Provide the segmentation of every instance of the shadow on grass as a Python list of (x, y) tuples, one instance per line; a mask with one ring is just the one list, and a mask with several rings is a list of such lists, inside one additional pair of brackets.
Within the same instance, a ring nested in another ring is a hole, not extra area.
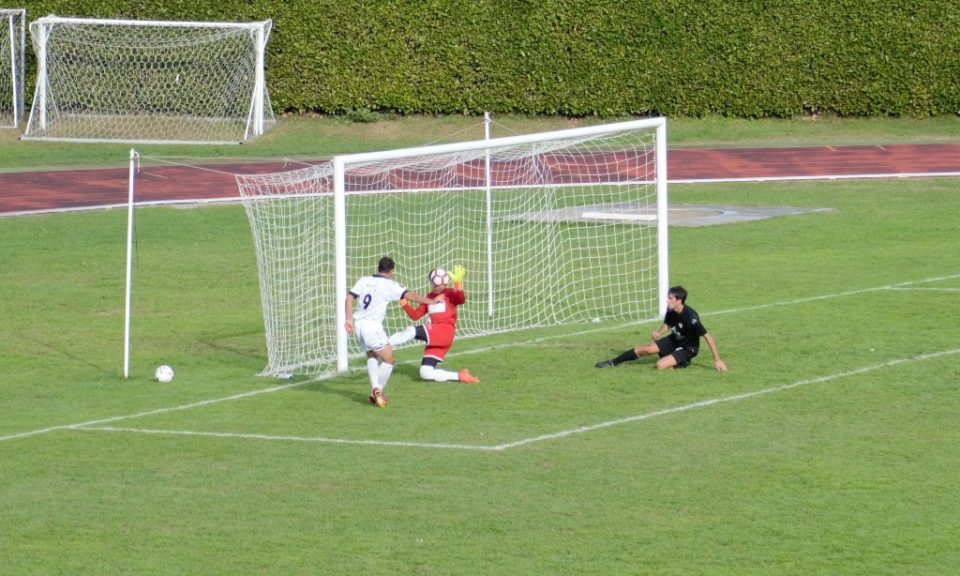
[[(306, 383), (298, 387), (301, 390), (339, 396), (356, 403), (363, 404), (369, 404), (370, 384), (365, 370), (355, 369), (348, 373), (333, 378)], [(396, 383), (398, 375), (402, 381), (408, 379), (413, 382), (422, 382), (419, 376), (419, 363), (398, 363), (391, 374), (390, 383)]]

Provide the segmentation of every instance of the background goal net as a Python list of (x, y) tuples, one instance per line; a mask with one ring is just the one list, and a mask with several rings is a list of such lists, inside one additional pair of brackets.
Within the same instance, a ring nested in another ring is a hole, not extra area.
[(20, 123), (23, 115), (24, 103), (25, 28), (26, 14), (25, 9), (6, 9), (0, 8), (0, 127), (17, 127)]
[(87, 141), (115, 141), (153, 143), (211, 143), (242, 142), (260, 134), (275, 122), (264, 80), (265, 50), (272, 24), (268, 21), (248, 23), (186, 22), (83, 19), (48, 16), (30, 23), (30, 33), (37, 59), (37, 85), (25, 138)]
[[(467, 302), (460, 310), (458, 338), (529, 328), (612, 320), (635, 321), (656, 318), (664, 308), (668, 282), (666, 202), (666, 123), (661, 118), (490, 140), (338, 157), (321, 165), (283, 173), (236, 177), (251, 226), (257, 256), (268, 353), (267, 375), (336, 366), (343, 371), (356, 344), (343, 331), (343, 301), (348, 287), (359, 276), (373, 274), (379, 257), (390, 254), (397, 262), (397, 280), (410, 289), (426, 294), (428, 271), (437, 266), (465, 265)], [(410, 323), (398, 306), (392, 308), (385, 324), (389, 334)]]

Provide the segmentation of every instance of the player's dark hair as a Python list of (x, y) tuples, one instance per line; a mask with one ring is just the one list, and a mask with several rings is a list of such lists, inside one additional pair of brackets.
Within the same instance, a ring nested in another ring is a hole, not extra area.
[(668, 294), (672, 294), (676, 299), (684, 303), (688, 295), (687, 290), (682, 286), (679, 285), (672, 287), (668, 290)]
[(387, 256), (383, 256), (379, 261), (378, 266), (378, 273), (387, 273), (392, 271), (395, 267), (395, 263), (393, 259)]

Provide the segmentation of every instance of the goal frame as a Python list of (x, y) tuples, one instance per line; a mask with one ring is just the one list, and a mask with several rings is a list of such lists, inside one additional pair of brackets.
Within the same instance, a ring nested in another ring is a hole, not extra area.
[[(47, 15), (31, 23), (30, 32), (36, 53), (37, 67), (37, 80), (34, 98), (23, 139), (81, 142), (111, 142), (141, 144), (212, 144), (241, 143), (264, 133), (269, 123), (264, 111), (269, 102), (265, 78), (265, 63), (266, 47), (272, 26), (272, 20), (252, 22), (212, 22), (80, 18)], [(119, 137), (95, 138), (33, 135), (34, 130), (45, 131), (50, 123), (48, 100), (50, 96), (50, 83), (48, 50), (50, 33), (57, 24), (132, 27), (244, 29), (251, 31), (253, 46), (256, 51), (252, 94), (249, 95), (249, 104), (243, 137), (239, 140), (144, 139)]]
[(24, 108), (25, 71), (26, 33), (26, 9), (12, 9), (0, 8), (0, 24), (5, 30), (9, 38), (9, 44), (4, 43), (0, 48), (9, 58), (9, 68), (5, 68), (0, 74), (10, 74), (11, 93), (0, 95), (11, 106), (12, 116), (12, 123), (0, 124), (4, 128), (16, 128), (21, 124)]
[[(347, 289), (346, 173), (349, 165), (375, 161), (399, 159), (432, 154), (451, 153), (542, 142), (557, 139), (606, 134), (634, 130), (655, 129), (655, 184), (657, 203), (657, 241), (658, 283), (657, 288), (658, 310), (665, 311), (669, 281), (668, 209), (667, 174), (667, 119), (663, 117), (652, 118), (516, 136), (459, 143), (336, 156), (332, 159), (333, 169), (335, 259), (336, 329), (336, 370), (344, 373), (348, 367), (348, 336), (344, 327), (346, 318), (342, 304), (346, 299)], [(490, 171), (487, 166), (487, 178)]]

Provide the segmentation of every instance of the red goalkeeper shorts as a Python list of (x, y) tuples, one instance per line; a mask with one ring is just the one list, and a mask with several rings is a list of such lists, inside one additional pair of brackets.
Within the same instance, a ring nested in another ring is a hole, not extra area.
[(425, 329), (427, 337), (427, 341), (424, 353), (424, 357), (430, 357), (442, 361), (452, 345), (455, 333), (455, 326), (448, 324), (429, 324)]

